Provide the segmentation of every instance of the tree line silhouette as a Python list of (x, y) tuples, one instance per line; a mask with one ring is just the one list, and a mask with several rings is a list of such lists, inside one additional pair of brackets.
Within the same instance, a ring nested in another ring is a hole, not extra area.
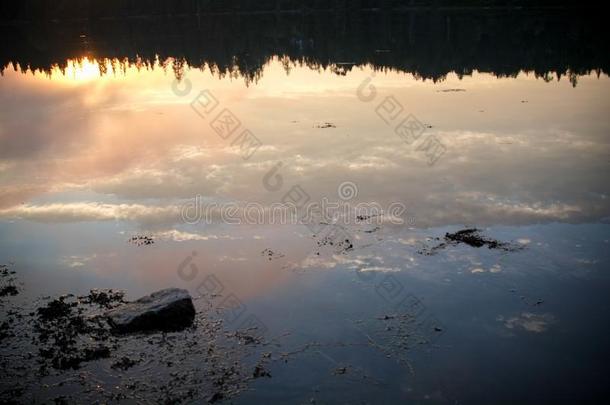
[(302, 12), (340, 10), (360, 11), (385, 10), (402, 10), (416, 8), (478, 8), (485, 7), (508, 8), (539, 8), (558, 7), (565, 8), (582, 7), (582, 3), (564, 0), (53, 0), (22, 0), (0, 2), (0, 19), (9, 20), (40, 20), (101, 19), (164, 15), (169, 16), (216, 13), (249, 13)]
[[(257, 80), (269, 60), (275, 56), (283, 61), (287, 69), (295, 65), (304, 65), (314, 69), (329, 69), (338, 74), (345, 74), (356, 66), (370, 65), (376, 69), (409, 72), (422, 79), (442, 80), (449, 72), (467, 76), (474, 71), (490, 72), (499, 77), (515, 76), (522, 71), (532, 72), (545, 80), (567, 76), (575, 85), (579, 75), (594, 72), (608, 74), (610, 53), (603, 14), (583, 8), (566, 7), (548, 2), (536, 2), (540, 7), (515, 8), (519, 2), (475, 2), (499, 4), (485, 9), (452, 7), (419, 6), (422, 2), (408, 2), (364, 0), (354, 2), (338, 1), (314, 1), (306, 8), (292, 9), (304, 2), (292, 1), (206, 1), (184, 0), (175, 2), (146, 0), (142, 1), (106, 1), (106, 10), (128, 9), (124, 17), (70, 19), (59, 21), (51, 19), (4, 19), (0, 28), (5, 43), (0, 50), (2, 72), (8, 68), (48, 71), (54, 66), (65, 67), (66, 60), (87, 57), (101, 59), (117, 59), (124, 64), (134, 63), (152, 65), (158, 59), (173, 58), (172, 67), (179, 78), (185, 64), (197, 67), (208, 66), (219, 75), (240, 75), (248, 82)], [(88, 0), (74, 16), (90, 12), (102, 1)], [(15, 13), (22, 15), (35, 0), (24, 1)], [(239, 3), (243, 12), (223, 12)], [(191, 11), (196, 4), (209, 5), (205, 10)], [(59, 0), (56, 10), (73, 1)], [(149, 3), (148, 10), (129, 7)], [(166, 13), (169, 2), (175, 5), (171, 13)], [(181, 15), (180, 10), (190, 10)]]

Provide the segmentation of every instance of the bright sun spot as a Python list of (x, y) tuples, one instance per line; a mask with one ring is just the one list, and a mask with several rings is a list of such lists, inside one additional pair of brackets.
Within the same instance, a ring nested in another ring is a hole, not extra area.
[(80, 61), (69, 61), (66, 68), (65, 77), (71, 79), (81, 81), (86, 81), (94, 79), (100, 77), (100, 70), (98, 62), (94, 60), (90, 60), (86, 57)]
[(82, 82), (99, 79), (100, 75), (100, 63), (94, 59), (89, 59), (87, 56), (79, 60), (68, 60), (66, 63), (65, 70), (62, 71), (61, 67), (56, 66), (52, 69), (50, 75), (52, 79), (62, 81), (75, 82), (73, 81)]

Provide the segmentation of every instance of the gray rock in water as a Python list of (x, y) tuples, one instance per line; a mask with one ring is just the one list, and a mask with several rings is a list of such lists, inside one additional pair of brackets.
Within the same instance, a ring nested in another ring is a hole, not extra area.
[(162, 331), (173, 331), (182, 329), (191, 325), (194, 319), (195, 311), (191, 297), (187, 290), (175, 288), (170, 288), (155, 292), (107, 312), (106, 315), (111, 326), (119, 333), (124, 333), (159, 330)]

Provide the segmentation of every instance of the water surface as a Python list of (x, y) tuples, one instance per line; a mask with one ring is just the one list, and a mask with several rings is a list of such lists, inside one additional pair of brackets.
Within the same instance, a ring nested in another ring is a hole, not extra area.
[[(124, 23), (89, 25), (79, 31), (67, 22), (61, 32), (73, 40), (62, 51), (55, 47), (58, 36), (27, 42), (43, 28), (24, 27), (14, 49), (8, 51), (0, 85), (0, 261), (16, 272), (20, 294), (3, 298), (3, 318), (9, 319), (9, 306), (67, 293), (85, 294), (92, 288), (124, 289), (129, 300), (169, 286), (188, 288), (195, 298), (209, 292), (212, 279), (218, 294), (208, 302), (230, 332), (255, 319), (268, 344), (257, 346), (240, 361), (270, 354), (269, 377), (253, 379), (232, 401), (238, 403), (425, 403), (553, 402), (594, 400), (607, 396), (608, 274), (609, 213), (608, 182), (610, 82), (595, 28), (571, 18), (572, 36), (560, 32), (564, 14), (509, 15), (529, 33), (529, 22), (540, 28), (537, 40), (521, 42), (494, 25), (503, 15), (389, 13), (390, 29), (373, 25), (368, 43), (355, 41), (367, 35), (366, 24), (384, 17), (379, 14), (331, 20), (345, 32), (320, 28), (334, 15), (221, 17), (277, 34), (263, 48), (198, 22), (203, 44), (181, 44), (163, 28), (143, 40), (138, 27), (122, 47), (116, 37)], [(145, 364), (120, 373), (101, 360), (82, 365), (89, 384), (103, 388), (85, 392), (91, 398), (118, 402), (163, 400), (160, 392), (128, 385), (133, 377), (151, 381), (157, 371)], [(69, 381), (70, 371), (45, 376), (22, 389), (18, 402), (48, 401), (60, 396), (73, 400), (86, 394), (78, 384), (57, 385), (57, 381)], [(297, 196), (333, 207), (331, 216), (293, 222), (272, 216), (272, 208)], [(450, 243), (435, 250), (447, 233), (475, 227), (486, 237), (510, 244), (509, 250)], [(188, 362), (167, 367), (179, 374), (198, 367), (200, 352)], [(381, 207), (379, 216), (357, 219), (357, 208)], [(9, 372), (1, 386), (5, 393), (18, 379)], [(199, 392), (183, 402), (208, 400), (210, 392)], [(564, 48), (555, 43), (553, 32), (571, 39)], [(477, 43), (468, 21), (480, 21)], [(228, 128), (217, 124), (228, 114), (233, 120)], [(437, 29), (423, 28), (421, 21), (433, 20)], [(182, 389), (163, 380), (169, 393)], [(301, 23), (288, 35), (291, 18)], [(132, 341), (131, 353), (146, 352)], [(547, 46), (549, 58), (538, 57), (543, 46)], [(227, 296), (240, 305), (231, 311)], [(216, 53), (228, 42), (228, 55)], [(405, 122), (412, 132), (396, 131)]]

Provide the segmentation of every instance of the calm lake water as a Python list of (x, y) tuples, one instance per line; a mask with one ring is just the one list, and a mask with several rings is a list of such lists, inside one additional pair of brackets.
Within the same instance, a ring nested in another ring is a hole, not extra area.
[[(264, 342), (237, 357), (250, 374), (249, 362), (265, 359), (265, 374), (224, 396), (227, 403), (530, 403), (595, 401), (608, 396), (610, 213), (610, 96), (606, 49), (590, 36), (597, 27), (557, 15), (481, 15), (465, 13), (437, 16), (390, 13), (354, 24), (349, 18), (287, 16), (271, 29), (263, 16), (200, 23), (191, 18), (171, 24), (146, 41), (143, 21), (135, 22), (131, 34), (123, 24), (20, 28), (2, 54), (5, 65), (0, 82), (0, 263), (11, 269), (20, 294), (2, 297), (2, 321), (13, 319), (13, 307), (25, 308), (40, 297), (87, 293), (92, 288), (121, 289), (129, 300), (168, 287), (185, 288), (222, 322), (223, 335), (256, 324)], [(26, 403), (95, 401), (125, 403), (169, 402), (202, 403), (215, 392), (193, 389), (207, 374), (190, 381), (186, 376), (204, 362), (205, 353), (190, 353), (179, 334), (169, 336), (185, 357), (158, 369), (151, 365), (156, 352), (131, 340), (128, 352), (141, 362), (125, 371), (109, 366), (116, 357), (86, 362), (77, 370), (57, 370), (25, 380), (11, 363), (25, 352), (37, 353), (15, 337), (3, 341), (2, 399)], [(486, 245), (479, 247), (446, 239), (446, 234), (477, 227)], [(498, 33), (497, 20), (521, 21), (521, 34)], [(327, 210), (302, 220), (302, 205), (316, 202)], [(259, 28), (262, 46), (239, 36)], [(206, 36), (195, 45), (189, 33), (197, 23)], [(298, 207), (297, 219), (282, 214), (287, 202)], [(155, 390), (133, 381), (151, 383), (162, 376)], [(386, 29), (373, 24), (388, 17)], [(471, 20), (479, 23), (475, 42)], [(193, 394), (181, 396), (187, 385)]]

